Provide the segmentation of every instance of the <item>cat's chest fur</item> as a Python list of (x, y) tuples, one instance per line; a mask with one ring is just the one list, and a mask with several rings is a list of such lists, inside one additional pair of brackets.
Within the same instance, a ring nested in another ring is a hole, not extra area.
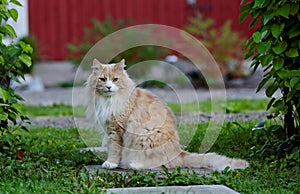
[(100, 124), (105, 127), (108, 123), (110, 123), (114, 120), (119, 118), (126, 109), (127, 104), (125, 100), (120, 96), (113, 96), (115, 97), (107, 98), (103, 98), (101, 97), (96, 99), (95, 102), (95, 118), (99, 123)]

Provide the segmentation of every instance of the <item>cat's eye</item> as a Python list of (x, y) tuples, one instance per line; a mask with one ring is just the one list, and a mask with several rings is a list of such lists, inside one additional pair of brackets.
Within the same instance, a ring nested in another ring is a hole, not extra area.
[(114, 78), (113, 81), (114, 82), (118, 81), (118, 78)]
[(105, 78), (100, 77), (99, 80), (102, 80), (100, 81), (105, 82)]

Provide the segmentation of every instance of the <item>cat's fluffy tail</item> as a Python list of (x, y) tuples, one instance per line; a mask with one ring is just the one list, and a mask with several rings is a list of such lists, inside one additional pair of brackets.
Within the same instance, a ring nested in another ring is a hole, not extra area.
[(207, 153), (203, 154), (191, 153), (183, 151), (181, 154), (182, 159), (184, 163), (184, 167), (201, 168), (208, 168), (214, 170), (212, 171), (217, 171), (221, 172), (222, 171), (228, 166), (231, 170), (238, 169), (244, 169), (246, 168), (250, 165), (247, 161), (240, 159), (229, 158), (225, 156), (219, 155), (215, 153)]

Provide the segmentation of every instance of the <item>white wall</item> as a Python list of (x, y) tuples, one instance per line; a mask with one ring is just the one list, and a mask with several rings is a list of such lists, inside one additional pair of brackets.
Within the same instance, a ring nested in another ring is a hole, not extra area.
[[(10, 18), (6, 23), (9, 24), (14, 27), (15, 31), (16, 31), (17, 37), (18, 39), (28, 35), (29, 31), (28, 16), (28, 0), (19, 0), (19, 2), (24, 6), (17, 6), (13, 4), (8, 5), (8, 9), (15, 8), (18, 12), (18, 17), (17, 22)], [(5, 43), (8, 43), (12, 41), (11, 39), (7, 39), (6, 38)]]

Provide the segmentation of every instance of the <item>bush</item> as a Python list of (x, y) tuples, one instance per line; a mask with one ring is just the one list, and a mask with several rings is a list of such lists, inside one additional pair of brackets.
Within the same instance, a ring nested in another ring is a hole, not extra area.
[(29, 57), (30, 56), (32, 63), (32, 65), (30, 66), (24, 66), (24, 69), (22, 71), (23, 73), (28, 74), (32, 73), (33, 68), (35, 63), (40, 60), (40, 54), (41, 54), (39, 50), (38, 43), (36, 37), (33, 35), (27, 35), (29, 36), (22, 37), (20, 40), (20, 41), (25, 43), (31, 45), (32, 49), (32, 53), (28, 53)]
[(243, 46), (246, 40), (238, 32), (234, 32), (231, 28), (231, 21), (229, 20), (224, 23), (220, 28), (214, 28), (214, 20), (209, 18), (205, 20), (204, 16), (199, 13), (196, 16), (189, 19), (189, 25), (185, 26), (185, 30), (198, 38), (211, 53), (218, 64), (222, 72), (224, 72), (227, 74), (231, 74), (231, 76), (235, 76), (239, 77), (244, 76), (240, 68), (244, 57)]
[[(18, 102), (23, 99), (13, 91), (10, 87), (10, 81), (13, 80), (18, 81), (17, 75), (18, 76), (24, 77), (24, 67), (30, 67), (32, 63), (29, 55), (32, 53), (32, 47), (28, 44), (21, 41), (16, 45), (12, 44), (6, 45), (3, 42), (5, 35), (9, 36), (13, 38), (17, 37), (15, 31), (11, 25), (2, 23), (0, 27), (0, 40), (1, 38), (0, 47), (0, 62), (1, 66), (0, 71), (0, 154), (7, 154), (11, 155), (14, 154), (18, 154), (19, 149), (18, 146), (22, 144), (20, 136), (14, 136), (14, 131), (22, 129), (27, 130), (27, 128), (21, 124), (22, 122), (18, 124), (18, 119), (24, 122), (28, 122), (28, 119), (25, 115), (22, 109), (22, 105)], [(9, 3), (5, 0), (0, 0), (0, 21), (6, 21), (10, 18), (16, 21), (18, 17), (18, 13), (15, 8), (9, 9), (6, 8)], [(10, 3), (21, 6), (21, 4), (16, 0), (11, 0)]]
[[(92, 26), (84, 30), (85, 33), (83, 39), (78, 41), (75, 41), (67, 46), (68, 50), (69, 56), (68, 58), (72, 61), (74, 65), (78, 66), (87, 52), (100, 40), (106, 36), (114, 32), (132, 24), (133, 22), (130, 20), (122, 20), (114, 21), (109, 17), (102, 22), (96, 19), (91, 19)], [(149, 60), (155, 60), (160, 59), (165, 56), (169, 53), (168, 49), (155, 46), (138, 46), (140, 47), (135, 47), (127, 50), (121, 53), (110, 62), (118, 62), (125, 57), (127, 66), (129, 66), (142, 61)], [(128, 37), (127, 39), (131, 39), (134, 37)], [(114, 48), (108, 48), (112, 50)]]
[[(264, 70), (265, 74), (258, 87), (257, 91), (261, 90), (261, 88), (267, 84), (265, 92), (270, 101), (267, 107), (270, 112), (269, 118), (280, 118), (282, 114), (284, 116), (282, 125), (273, 125), (267, 128), (260, 126), (259, 128), (265, 130), (273, 135), (266, 145), (268, 147), (276, 145), (276, 151), (281, 154), (284, 153), (288, 154), (296, 150), (300, 153), (300, 143), (299, 139), (300, 121), (299, 113), (300, 107), (300, 72), (299, 65), (300, 57), (299, 53), (300, 43), (300, 25), (299, 0), (286, 0), (270, 1), (252, 0), (246, 2), (242, 1), (240, 20), (242, 22), (249, 14), (254, 18), (249, 27), (251, 28), (258, 23), (260, 24), (256, 31), (247, 42), (245, 47), (250, 49), (245, 58), (253, 58), (252, 67), (256, 70), (260, 65)], [(279, 90), (283, 94), (277, 98), (272, 95)]]

